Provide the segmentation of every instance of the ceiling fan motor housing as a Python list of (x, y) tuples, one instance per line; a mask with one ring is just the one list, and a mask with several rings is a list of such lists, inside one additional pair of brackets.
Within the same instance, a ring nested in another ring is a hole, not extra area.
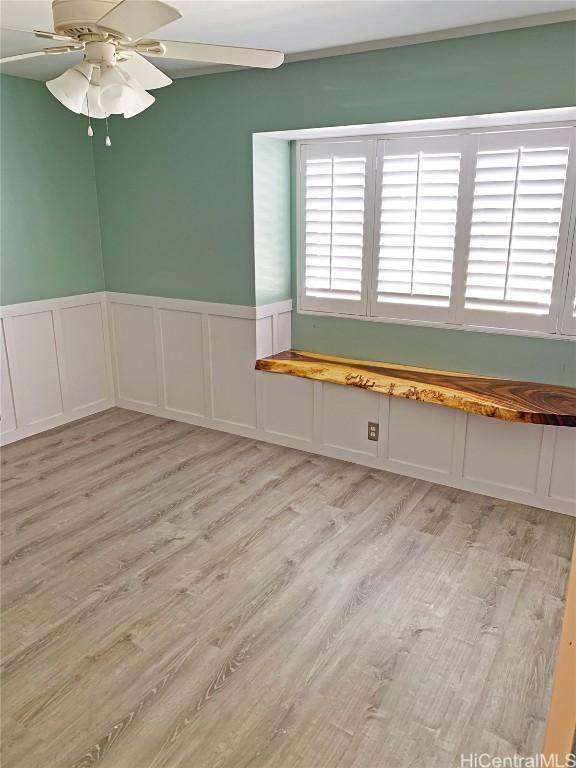
[(102, 42), (94, 41), (85, 43), (85, 60), (89, 63), (95, 65), (99, 65), (116, 66), (116, 48), (114, 44), (110, 42)]
[(53, 0), (52, 7), (54, 22), (54, 28), (57, 33), (76, 37), (80, 35), (91, 34), (98, 31), (97, 21), (105, 14), (117, 5), (117, 0)]

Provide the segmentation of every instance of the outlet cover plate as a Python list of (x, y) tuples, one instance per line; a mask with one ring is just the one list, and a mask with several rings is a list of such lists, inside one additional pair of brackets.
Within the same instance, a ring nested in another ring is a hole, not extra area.
[(378, 441), (379, 437), (379, 424), (376, 422), (368, 422), (368, 440), (373, 441)]

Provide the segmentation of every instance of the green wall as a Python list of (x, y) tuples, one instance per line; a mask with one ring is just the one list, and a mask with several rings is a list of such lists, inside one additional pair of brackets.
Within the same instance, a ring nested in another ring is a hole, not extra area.
[(104, 281), (93, 157), (91, 143), (86, 134), (86, 124), (68, 111), (53, 98), (43, 83), (15, 77), (0, 76), (0, 89), (1, 247), (0, 296), (2, 304), (98, 291), (104, 289)]
[(252, 134), (264, 131), (566, 106), (575, 104), (575, 75), (576, 23), (566, 23), (290, 64), (275, 70), (247, 70), (176, 80), (172, 86), (154, 91), (158, 103), (136, 118), (111, 120), (113, 150), (105, 149), (101, 130), (95, 145), (106, 282), (111, 290), (242, 304), (255, 304), (252, 180)]
[[(253, 200), (253, 174), (262, 181), (262, 166), (252, 154), (254, 132), (568, 106), (576, 102), (576, 23), (566, 23), (290, 64), (273, 71), (246, 70), (178, 80), (170, 87), (155, 91), (158, 103), (135, 119), (111, 119), (112, 149), (105, 149), (102, 122), (95, 125), (94, 152), (106, 286), (108, 290), (250, 305), (285, 296), (287, 285), (286, 247), (278, 243), (268, 255), (253, 222), (264, 201)], [(14, 301), (99, 289), (102, 285), (90, 155), (85, 135), (85, 122), (54, 102), (41, 84), (7, 78), (3, 124), (6, 186), (3, 197), (3, 225), (5, 301)], [(294, 315), (293, 345), (322, 351), (562, 383), (576, 381), (575, 346), (568, 342)], [(264, 277), (272, 264), (283, 262), (284, 271), (276, 288)], [(279, 194), (274, 204), (285, 211)]]
[(266, 136), (255, 135), (253, 139), (254, 251), (255, 304), (259, 305), (289, 299), (291, 295), (291, 171), (291, 151), (290, 142)]
[(548, 383), (576, 387), (576, 343), (571, 341), (437, 328), (305, 315), (293, 313), (292, 325), (292, 347), (298, 349), (370, 360), (383, 360), (397, 363)]

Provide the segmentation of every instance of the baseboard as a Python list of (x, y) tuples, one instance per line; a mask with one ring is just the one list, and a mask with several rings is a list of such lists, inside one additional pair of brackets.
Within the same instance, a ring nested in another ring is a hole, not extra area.
[(118, 407), (176, 421), (232, 434), (313, 454), (336, 459), (425, 481), (479, 494), (489, 497), (536, 507), (576, 517), (576, 505), (569, 500), (553, 499), (544, 495), (537, 495), (517, 489), (486, 482), (482, 483), (406, 463), (402, 464), (375, 456), (371, 457), (358, 452), (276, 433), (271, 433), (257, 427), (248, 427), (203, 416), (184, 413), (156, 406), (147, 406), (120, 399), (115, 403)]
[(24, 439), (56, 428), (81, 419), (110, 409), (117, 405), (116, 400), (112, 398), (76, 410), (70, 413), (57, 415), (48, 421), (44, 421), (40, 424), (34, 424), (19, 428), (13, 430), (0, 435), (0, 446), (4, 446)]

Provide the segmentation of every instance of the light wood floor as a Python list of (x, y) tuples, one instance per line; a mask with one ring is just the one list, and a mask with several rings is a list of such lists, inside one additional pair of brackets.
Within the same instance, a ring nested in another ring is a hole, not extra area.
[(532, 754), (542, 747), (576, 519), (230, 435), (115, 409), (3, 449), (3, 668), (4, 768), (295, 768), (448, 768), (459, 765), (461, 753)]

